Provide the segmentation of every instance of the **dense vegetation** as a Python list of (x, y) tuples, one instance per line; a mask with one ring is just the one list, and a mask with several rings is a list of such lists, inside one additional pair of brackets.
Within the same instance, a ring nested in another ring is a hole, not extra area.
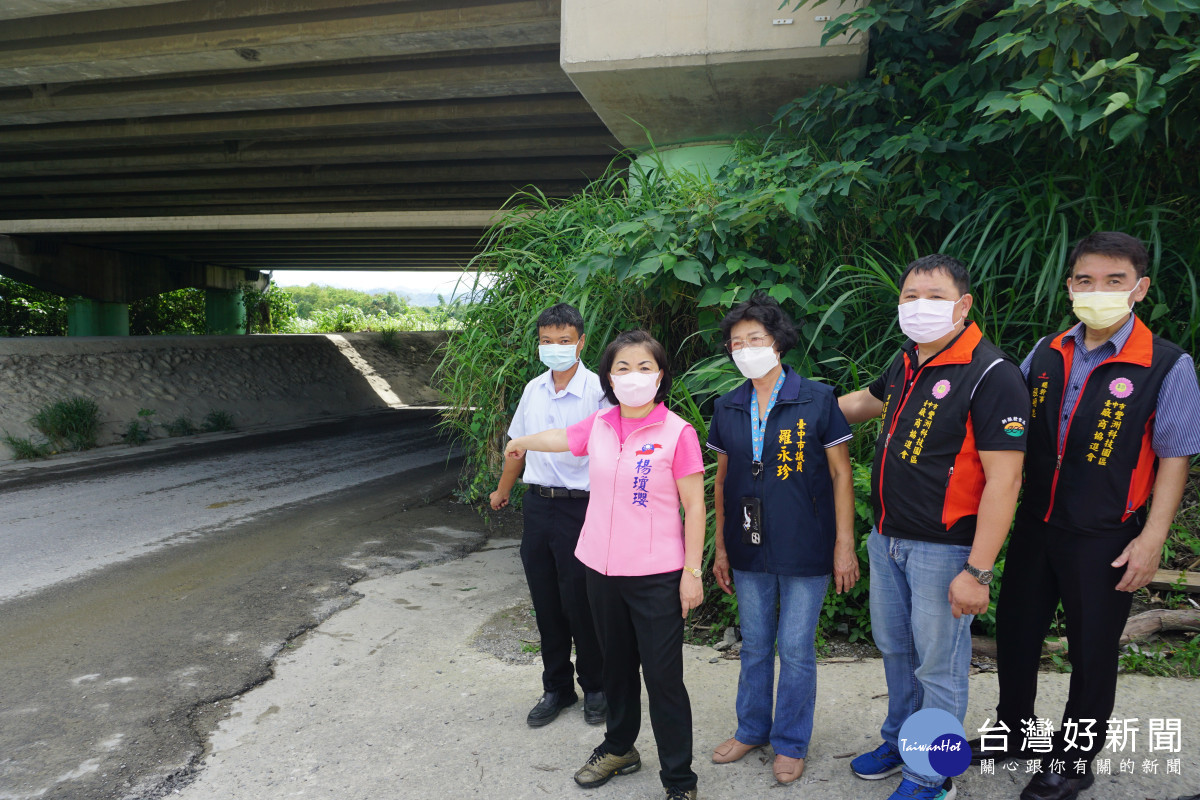
[[(784, 360), (804, 373), (852, 391), (880, 370), (899, 345), (895, 308), (899, 270), (915, 256), (938, 251), (961, 257), (973, 271), (974, 319), (1010, 354), (1022, 357), (1038, 338), (1071, 321), (1062, 286), (1066, 254), (1072, 241), (1096, 229), (1119, 229), (1141, 237), (1150, 246), (1152, 290), (1138, 312), (1160, 333), (1195, 351), (1200, 330), (1200, 297), (1190, 265), (1200, 259), (1200, 232), (1191, 222), (1197, 216), (1200, 3), (1195, 0), (1020, 2), (871, 0), (862, 9), (833, 19), (826, 34), (871, 35), (872, 60), (866, 77), (846, 85), (822, 87), (784, 106), (771, 129), (737, 143), (732, 161), (714, 178), (663, 178), (662, 169), (614, 171), (576, 196), (559, 203), (530, 192), (513, 199), (508, 217), (493, 229), (480, 265), (498, 271), (497, 279), (464, 318), (464, 331), (453, 340), (440, 375), (460, 411), (448, 420), (469, 442), (466, 495), (477, 498), (494, 485), (503, 431), (526, 381), (537, 374), (533, 322), (540, 309), (560, 299), (578, 304), (589, 326), (585, 360), (594, 365), (612, 332), (644, 325), (666, 344), (680, 373), (673, 402), (704, 434), (707, 402), (741, 379), (720, 353), (716, 323), (729, 307), (762, 288), (781, 301), (803, 329), (801, 345)], [(865, 580), (848, 596), (828, 600), (825, 619), (857, 636), (869, 632)], [(861, 489), (871, 428), (861, 428), (854, 446)], [(715, 597), (709, 612), (729, 620), (728, 601)], [(1176, 537), (1171, 543), (1196, 557), (1198, 548)], [(870, 525), (869, 507), (859, 502), (860, 528)]]

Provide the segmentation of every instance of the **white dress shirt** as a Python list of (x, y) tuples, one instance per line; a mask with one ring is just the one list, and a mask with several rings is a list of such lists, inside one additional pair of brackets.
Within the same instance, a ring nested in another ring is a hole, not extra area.
[[(585, 419), (597, 410), (612, 406), (604, 396), (598, 376), (581, 363), (563, 391), (556, 393), (552, 373), (548, 370), (526, 385), (508, 432), (510, 438), (569, 426)], [(568, 452), (552, 453), (527, 451), (523, 479), (524, 483), (580, 490), (589, 490), (587, 457), (577, 457)]]

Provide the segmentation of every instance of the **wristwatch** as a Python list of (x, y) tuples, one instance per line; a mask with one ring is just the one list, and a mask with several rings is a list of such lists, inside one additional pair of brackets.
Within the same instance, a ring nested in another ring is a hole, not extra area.
[(982, 585), (989, 585), (992, 581), (994, 576), (992, 570), (980, 570), (972, 566), (968, 561), (963, 564), (963, 570), (975, 578)]
[(684, 570), (690, 573), (697, 578), (702, 578), (703, 574), (702, 570), (698, 568), (693, 568), (685, 566)]

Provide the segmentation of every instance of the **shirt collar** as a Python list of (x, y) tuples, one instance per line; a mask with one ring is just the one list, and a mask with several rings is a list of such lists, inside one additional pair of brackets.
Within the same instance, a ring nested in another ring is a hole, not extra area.
[[(1113, 354), (1120, 353), (1129, 339), (1134, 327), (1135, 316), (1132, 312), (1121, 328), (1106, 341), (1094, 349), (1099, 350), (1109, 345), (1113, 346)], [(1088, 352), (1085, 342), (1086, 329), (1083, 323), (1079, 322), (1067, 332), (1066, 336), (1073, 338), (1076, 349), (1082, 352)]]
[[(637, 419), (638, 427), (663, 422), (666, 418), (668, 409), (665, 402), (660, 402), (656, 406), (645, 418)], [(601, 413), (602, 418), (606, 420), (613, 428), (618, 430), (621, 423), (620, 405), (616, 405), (607, 411)], [(631, 417), (629, 421), (634, 421)]]
[[(804, 379), (789, 366), (783, 364), (784, 383), (779, 392), (778, 399), (788, 401), (797, 399)], [(752, 397), (753, 382), (747, 379), (734, 390), (730, 398), (733, 404), (744, 406), (748, 411)]]
[[(563, 391), (578, 398), (583, 398), (587, 373), (589, 372), (580, 359), (574, 374)], [(551, 369), (542, 374), (542, 383), (552, 398), (559, 394), (555, 389), (553, 375)]]

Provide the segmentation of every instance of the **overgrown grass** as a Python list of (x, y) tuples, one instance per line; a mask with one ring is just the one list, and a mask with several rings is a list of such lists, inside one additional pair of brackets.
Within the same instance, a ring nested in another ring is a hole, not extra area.
[(190, 436), (198, 432), (197, 428), (190, 418), (181, 415), (170, 421), (162, 425), (170, 437)]
[(373, 315), (366, 314), (361, 308), (343, 304), (333, 308), (313, 311), (311, 319), (296, 317), (288, 320), (280, 326), (279, 333), (322, 333), (459, 330), (463, 324), (454, 316), (455, 306), (432, 308), (416, 307), (392, 315), (385, 310)]
[(138, 418), (129, 422), (122, 437), (125, 442), (132, 446), (137, 446), (145, 443), (153, 438), (151, 417), (155, 414), (154, 410), (143, 408), (138, 411)]
[(99, 428), (99, 406), (93, 399), (82, 397), (74, 397), (49, 404), (39, 409), (32, 419), (31, 424), (46, 437), (54, 450), (83, 450), (96, 447)]
[(50, 456), (51, 450), (47, 443), (35, 443), (29, 437), (21, 438), (5, 432), (2, 440), (10, 449), (14, 458), (18, 460), (34, 460)]
[(206, 432), (217, 432), (232, 431), (236, 429), (233, 416), (230, 412), (223, 410), (212, 410), (205, 417), (201, 426), (201, 431)]

